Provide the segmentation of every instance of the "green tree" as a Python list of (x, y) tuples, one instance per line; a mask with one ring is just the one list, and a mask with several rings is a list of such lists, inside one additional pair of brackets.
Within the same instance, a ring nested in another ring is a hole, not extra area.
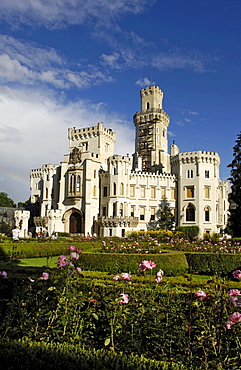
[(241, 237), (241, 132), (236, 140), (236, 144), (233, 148), (233, 158), (232, 162), (228, 166), (230, 169), (230, 176), (229, 180), (231, 185), (231, 191), (229, 194), (229, 201), (230, 205), (229, 210), (230, 214), (227, 225), (226, 232), (236, 237)]
[(17, 204), (15, 204), (13, 199), (9, 198), (8, 194), (4, 192), (0, 192), (0, 207), (14, 207), (15, 209), (16, 205)]
[(175, 221), (175, 218), (171, 210), (170, 205), (165, 198), (161, 203), (160, 202), (159, 208), (156, 214), (156, 220), (154, 221), (150, 221), (148, 225), (148, 229), (156, 230), (160, 229), (169, 230), (173, 230)]
[(18, 202), (18, 208), (26, 208), (31, 202), (30, 198), (24, 202)]

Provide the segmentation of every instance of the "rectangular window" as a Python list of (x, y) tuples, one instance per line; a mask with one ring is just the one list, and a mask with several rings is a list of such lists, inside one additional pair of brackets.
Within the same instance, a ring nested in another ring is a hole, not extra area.
[(102, 211), (102, 215), (105, 217), (107, 215), (106, 212), (106, 207), (103, 207)]
[(134, 217), (134, 206), (131, 206), (131, 212), (130, 213), (131, 217)]
[(155, 209), (154, 207), (152, 208), (151, 209), (151, 218), (150, 216), (151, 221), (154, 221), (155, 219), (155, 212), (156, 214)]
[(205, 170), (205, 178), (209, 178), (209, 170)]
[(161, 188), (161, 199), (166, 199), (166, 188)]
[(206, 186), (204, 188), (204, 197), (207, 199), (211, 198), (210, 197), (210, 187)]
[(140, 220), (144, 221), (145, 219), (145, 211), (144, 207), (141, 207), (140, 210)]
[(156, 198), (156, 188), (155, 187), (151, 187), (151, 198), (154, 199)]
[(191, 187), (186, 187), (186, 197), (189, 198), (194, 198), (194, 186), (189, 186)]
[(131, 185), (130, 188), (130, 197), (134, 197), (135, 193), (135, 189), (134, 185)]
[(173, 188), (171, 190), (171, 199), (176, 199), (176, 190), (177, 189)]
[(107, 194), (108, 188), (109, 187), (105, 186), (103, 188), (103, 197), (107, 197)]
[(140, 187), (140, 196), (141, 198), (145, 198), (145, 187), (141, 186), (143, 187)]

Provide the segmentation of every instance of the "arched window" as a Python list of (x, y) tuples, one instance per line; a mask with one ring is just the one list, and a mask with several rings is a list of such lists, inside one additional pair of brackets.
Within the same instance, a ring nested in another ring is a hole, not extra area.
[(189, 203), (186, 208), (186, 221), (195, 221), (195, 210), (194, 206), (190, 203)]
[(46, 198), (48, 198), (48, 188), (46, 188)]
[(208, 222), (210, 221), (210, 209), (207, 205), (204, 210), (205, 216), (205, 221)]
[(124, 195), (124, 185), (122, 182), (120, 185), (120, 195)]
[(116, 183), (114, 181), (113, 186), (113, 195), (116, 195)]

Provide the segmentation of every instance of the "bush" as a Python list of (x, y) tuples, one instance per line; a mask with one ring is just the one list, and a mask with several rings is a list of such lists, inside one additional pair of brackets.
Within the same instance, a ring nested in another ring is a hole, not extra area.
[(179, 226), (174, 230), (181, 232), (184, 238), (190, 240), (194, 240), (199, 234), (199, 227), (197, 226)]
[(189, 267), (189, 271), (193, 272), (197, 272), (201, 274), (223, 274), (227, 275), (231, 271), (238, 268), (238, 266), (241, 266), (241, 255), (234, 254), (208, 253), (187, 253), (185, 254)]
[(186, 370), (185, 366), (181, 364), (159, 361), (148, 359), (143, 356), (118, 354), (107, 350), (85, 350), (78, 346), (73, 346), (64, 344), (49, 344), (42, 342), (36, 342), (26, 341), (18, 342), (16, 341), (10, 342), (0, 341), (1, 362), (1, 366), (6, 369), (31, 370), (41, 370), (45, 368), (49, 370), (62, 369), (74, 370), (78, 369), (85, 370), (113, 370), (111, 369), (120, 370)]
[(83, 253), (80, 257), (80, 263), (83, 269), (87, 270), (102, 271), (106, 271), (114, 274), (121, 271), (125, 271), (133, 274), (137, 272), (139, 265), (142, 260), (151, 260), (155, 262), (167, 275), (178, 275), (187, 272), (188, 266), (185, 255), (182, 253), (175, 253), (153, 254), (155, 255), (147, 254), (109, 254), (103, 253), (99, 254)]

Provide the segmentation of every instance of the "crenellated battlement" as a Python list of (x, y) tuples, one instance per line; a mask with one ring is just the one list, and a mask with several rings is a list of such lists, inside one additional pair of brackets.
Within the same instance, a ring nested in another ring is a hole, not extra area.
[(97, 126), (87, 127), (78, 129), (74, 128), (69, 128), (68, 131), (68, 138), (73, 141), (78, 140), (88, 139), (93, 137), (97, 137), (98, 136), (103, 135), (108, 138), (115, 142), (116, 140), (116, 133), (111, 130), (113, 129), (109, 129), (105, 128), (103, 122), (99, 122)]

